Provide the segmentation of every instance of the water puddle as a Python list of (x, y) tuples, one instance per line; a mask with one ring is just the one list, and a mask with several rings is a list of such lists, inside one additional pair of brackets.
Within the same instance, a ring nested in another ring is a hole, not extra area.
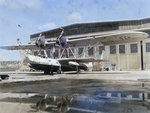
[(3, 102), (19, 103), (23, 103), (30, 104), (30, 108), (29, 112), (34, 112), (43, 111), (53, 113), (53, 112), (64, 113), (142, 113), (148, 113), (150, 112), (149, 108), (149, 104), (148, 101), (149, 101), (147, 92), (144, 95), (144, 101), (143, 98), (143, 93), (139, 93), (135, 95), (128, 95), (122, 94), (125, 92), (118, 93), (118, 91), (113, 91), (115, 92), (107, 93), (109, 92), (96, 93), (92, 95), (86, 94), (86, 95), (75, 93), (71, 95), (64, 96), (58, 95), (45, 94), (33, 93), (0, 93), (0, 101)]

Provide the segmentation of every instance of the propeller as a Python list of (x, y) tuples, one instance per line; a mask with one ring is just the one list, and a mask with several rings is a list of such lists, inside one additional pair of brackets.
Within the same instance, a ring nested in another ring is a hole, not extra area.
[[(35, 41), (35, 45), (39, 48), (42, 49), (46, 50), (44, 49), (49, 49), (53, 48), (55, 44), (50, 43), (46, 41), (45, 40), (42, 36), (42, 33), (40, 33), (39, 38)], [(67, 43), (67, 41), (66, 37), (62, 36), (63, 32), (64, 32), (64, 29), (62, 28), (60, 29), (63, 29), (63, 31), (62, 31), (60, 36), (56, 39), (56, 44), (61, 45), (61, 47), (65, 47)]]
[(46, 43), (45, 45), (45, 39), (41, 37), (42, 35), (40, 32), (39, 38), (36, 40), (35, 45), (40, 48), (42, 49), (46, 49), (45, 48)]
[(38, 48), (43, 49), (47, 50), (45, 49), (50, 49), (55, 45), (53, 44), (48, 43), (50, 42), (45, 41), (44, 37), (43, 39), (41, 32), (39, 36), (40, 37), (36, 40), (35, 44)]

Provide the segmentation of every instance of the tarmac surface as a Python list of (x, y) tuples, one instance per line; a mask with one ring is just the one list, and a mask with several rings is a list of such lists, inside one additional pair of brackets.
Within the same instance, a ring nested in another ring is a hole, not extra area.
[(9, 78), (0, 81), (0, 113), (60, 113), (118, 113), (150, 113), (150, 71), (106, 71), (102, 72), (98, 71), (94, 72), (83, 72), (79, 74), (54, 74), (53, 76), (49, 75), (45, 75), (41, 72), (21, 72), (15, 71), (13, 72), (0, 72), (0, 75), (8, 75)]

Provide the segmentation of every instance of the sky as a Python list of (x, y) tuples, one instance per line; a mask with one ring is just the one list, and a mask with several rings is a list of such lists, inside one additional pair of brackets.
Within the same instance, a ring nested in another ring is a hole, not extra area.
[[(0, 46), (7, 45), (12, 45), (17, 44), (17, 38), (20, 38), (21, 43), (23, 44), (27, 44), (30, 40), (30, 35), (33, 34), (44, 31), (49, 30), (63, 26), (69, 25), (70, 24), (86, 22), (99, 22), (108, 21), (129, 20), (146, 18), (150, 17), (150, 0), (0, 0)], [(0, 50), (0, 61), (16, 61), (20, 60), (20, 56), (19, 51), (15, 50), (11, 51), (4, 50)], [(18, 27), (19, 24), (22, 27)]]

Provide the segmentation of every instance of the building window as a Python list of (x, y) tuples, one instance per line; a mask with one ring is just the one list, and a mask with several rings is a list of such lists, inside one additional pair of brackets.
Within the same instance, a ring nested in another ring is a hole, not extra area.
[(125, 54), (125, 45), (119, 45), (119, 54)]
[(99, 54), (102, 54), (103, 49), (104, 51), (104, 46), (99, 46)]
[(93, 49), (95, 48), (91, 47), (93, 48), (88, 47), (88, 55), (91, 56), (93, 55)]
[(146, 52), (150, 52), (150, 43), (146, 43)]
[(138, 51), (137, 44), (130, 44), (130, 49), (131, 53), (137, 53)]
[(80, 56), (83, 52), (83, 48), (79, 48), (79, 52), (78, 52)]
[(110, 45), (110, 54), (116, 54), (116, 45), (112, 45), (111, 47)]

